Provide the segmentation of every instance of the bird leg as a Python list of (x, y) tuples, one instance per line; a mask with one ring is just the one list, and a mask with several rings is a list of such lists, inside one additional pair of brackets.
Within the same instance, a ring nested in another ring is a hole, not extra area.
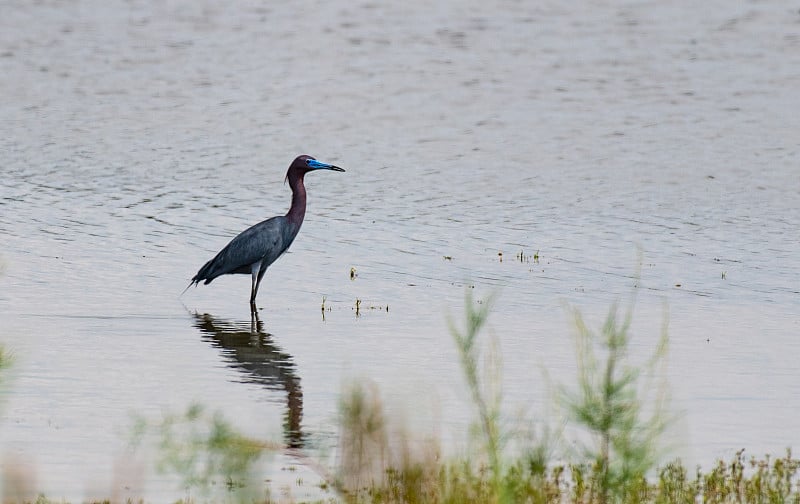
[(260, 277), (259, 273), (260, 265), (260, 261), (251, 265), (251, 289), (250, 304), (251, 314), (256, 312), (256, 306), (255, 301), (258, 288), (258, 284), (260, 283)]
[(255, 301), (260, 284), (261, 281), (265, 273), (267, 268), (262, 266), (262, 262), (256, 262), (251, 267), (251, 297), (250, 299), (251, 313), (255, 313), (257, 309), (256, 306)]
[(255, 285), (253, 296), (253, 304), (255, 304), (255, 297), (257, 294), (260, 284), (261, 281), (266, 271), (266, 266), (263, 266), (258, 273)]

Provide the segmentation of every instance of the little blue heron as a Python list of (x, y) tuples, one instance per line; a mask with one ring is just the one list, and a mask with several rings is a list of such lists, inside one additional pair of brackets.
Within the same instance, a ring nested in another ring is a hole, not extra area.
[(198, 285), (202, 280), (206, 285), (219, 276), (227, 274), (251, 274), (251, 293), (250, 300), (251, 314), (256, 312), (255, 300), (260, 283), (268, 267), (289, 248), (299, 231), (304, 218), (306, 207), (306, 191), (304, 185), (304, 177), (306, 173), (316, 170), (329, 170), (344, 172), (342, 168), (318, 161), (313, 157), (306, 155), (300, 155), (291, 163), (286, 176), (292, 191), (291, 207), (285, 216), (276, 216), (261, 222), (240, 233), (213, 258), (204, 265), (192, 279), (189, 286)]

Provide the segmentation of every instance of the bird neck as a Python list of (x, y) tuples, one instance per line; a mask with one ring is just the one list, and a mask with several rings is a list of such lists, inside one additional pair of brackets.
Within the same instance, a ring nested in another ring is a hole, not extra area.
[(306, 207), (306, 191), (304, 185), (303, 175), (295, 176), (289, 175), (289, 184), (292, 191), (292, 197), (291, 206), (286, 216), (290, 222), (292, 222), (298, 225), (301, 224), (304, 218)]

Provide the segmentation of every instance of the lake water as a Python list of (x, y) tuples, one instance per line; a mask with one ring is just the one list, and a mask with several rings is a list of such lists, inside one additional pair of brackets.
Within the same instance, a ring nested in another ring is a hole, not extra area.
[[(543, 368), (553, 382), (570, 382), (575, 372), (570, 305), (581, 309), (592, 327), (599, 327), (610, 305), (638, 287), (632, 356), (646, 356), (655, 344), (666, 312), (671, 336), (668, 375), (677, 421), (668, 435), (674, 456), (706, 465), (743, 447), (754, 456), (800, 446), (800, 370), (800, 14), (795, 3), (778, 1), (640, 2), (316, 2), (86, 2), (4, 2), (0, 11), (0, 342), (15, 355), (0, 422), (0, 464), (7, 471), (21, 466), (50, 497), (139, 496), (158, 501), (185, 496), (175, 481), (154, 475), (126, 447), (132, 412), (154, 419), (197, 402), (220, 412), (245, 433), (297, 447), (306, 455), (336, 444), (337, 398), (352, 379), (376, 381), (389, 408), (422, 436), (437, 432), (449, 451), (465, 446), (471, 411), (446, 319), (459, 321), (467, 288), (480, 300), (497, 293), (488, 331), (500, 340), (507, 412), (558, 423)], [(258, 299), (262, 333), (250, 334), (248, 277), (229, 276), (179, 295), (197, 269), (238, 232), (257, 221), (287, 211), (290, 195), (283, 179), (289, 163), (300, 152), (343, 166), (348, 172), (309, 174), (307, 219), (291, 250), (268, 270)], [(315, 473), (289, 451), (273, 457), (264, 477), (286, 486)]]

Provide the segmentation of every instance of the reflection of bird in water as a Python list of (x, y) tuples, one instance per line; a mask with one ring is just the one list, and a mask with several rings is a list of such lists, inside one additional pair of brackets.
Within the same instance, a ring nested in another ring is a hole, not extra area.
[(220, 348), (230, 367), (242, 372), (245, 381), (261, 385), (271, 390), (282, 390), (287, 392), (287, 409), (284, 422), (284, 434), (289, 448), (302, 448), (304, 442), (301, 428), (303, 400), (300, 377), (296, 375), (296, 370), (291, 356), (280, 349), (274, 342), (271, 334), (265, 332), (256, 312), (252, 314), (251, 324), (233, 322), (216, 319), (210, 315), (194, 313), (195, 325), (203, 334), (204, 338), (215, 346)]
[(330, 170), (344, 172), (342, 168), (318, 161), (311, 156), (303, 155), (296, 158), (289, 167), (286, 177), (292, 191), (291, 207), (285, 216), (277, 216), (261, 222), (240, 233), (213, 258), (206, 263), (191, 280), (189, 286), (199, 284), (202, 280), (206, 285), (219, 276), (227, 274), (251, 274), (251, 292), (250, 301), (251, 313), (256, 311), (255, 299), (262, 279), (268, 267), (287, 250), (300, 230), (306, 210), (306, 191), (304, 185), (304, 177), (306, 173), (317, 170)]

